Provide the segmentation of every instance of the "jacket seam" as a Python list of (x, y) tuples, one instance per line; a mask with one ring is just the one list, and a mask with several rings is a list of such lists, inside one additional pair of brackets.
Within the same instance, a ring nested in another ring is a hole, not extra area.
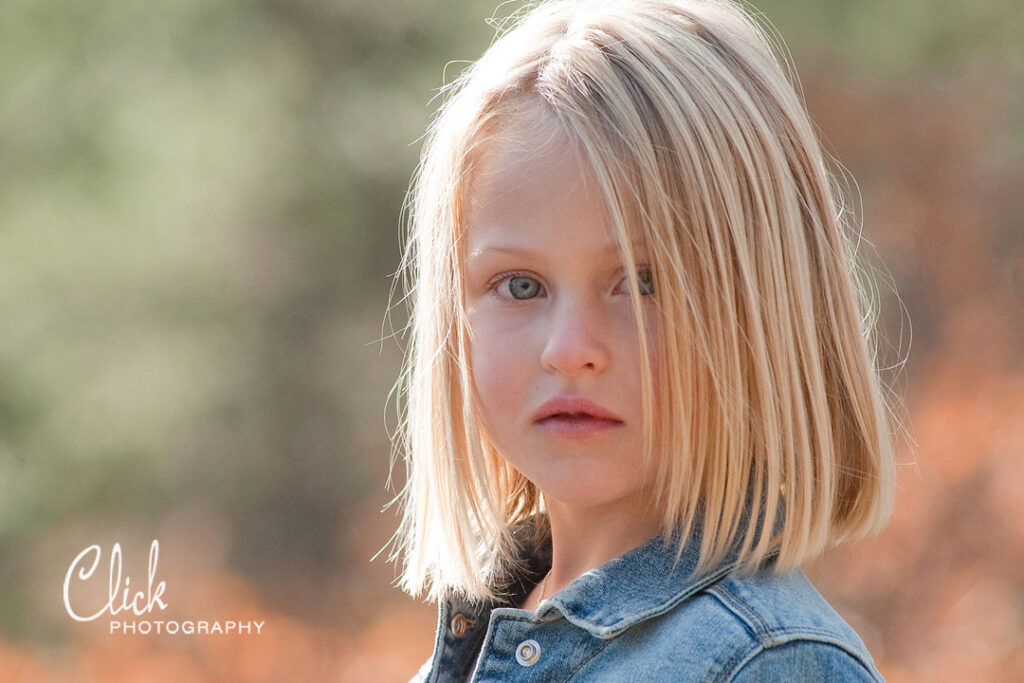
[(727, 661), (722, 667), (719, 673), (714, 677), (714, 681), (718, 682), (727, 683), (731, 682), (742, 668), (758, 654), (762, 652), (766, 649), (761, 643), (756, 642), (752, 647), (744, 649), (737, 648), (736, 654)]
[(859, 667), (865, 671), (871, 680), (879, 680), (870, 666), (865, 662), (860, 654), (850, 649), (845, 642), (833, 636), (826, 638), (815, 638), (797, 636), (783, 640), (771, 645), (758, 647), (749, 653), (730, 669), (727, 678), (719, 679), (728, 682), (734, 681), (743, 669), (758, 655), (770, 649), (793, 643), (803, 642), (808, 643), (819, 643), (843, 652), (856, 662)]
[(838, 647), (860, 661), (864, 661), (864, 653), (854, 647), (841, 635), (832, 630), (808, 626), (776, 628), (770, 627), (757, 611), (734, 592), (719, 584), (707, 590), (718, 599), (742, 621), (757, 639), (763, 649), (768, 649), (796, 641), (821, 642)]
[(725, 606), (736, 614), (752, 632), (760, 643), (767, 644), (771, 642), (771, 629), (765, 620), (747, 603), (727, 587), (720, 583), (710, 588), (706, 591), (719, 599)]

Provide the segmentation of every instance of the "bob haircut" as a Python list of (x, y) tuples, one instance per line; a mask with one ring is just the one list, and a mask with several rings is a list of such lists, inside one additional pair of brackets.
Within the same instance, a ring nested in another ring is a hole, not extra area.
[(800, 97), (767, 35), (738, 6), (723, 0), (560, 0), (531, 4), (517, 14), (482, 57), (442, 91), (446, 97), (430, 128), (409, 196), (404, 281), (411, 305), (410, 344), (399, 386), (402, 403), (396, 451), (406, 458), (406, 484), (398, 494), (403, 514), (393, 553), (405, 559), (400, 585), (413, 596), (495, 598), (518, 552), (512, 526), (544, 511), (542, 493), (500, 456), (479, 419), (469, 358), (471, 335), (464, 308), (461, 242), (474, 170), (490, 147), (518, 141), (538, 111), (572, 142), (596, 177), (619, 242), (636, 321), (643, 320), (631, 242), (638, 241), (650, 256), (658, 324), (658, 415), (645, 331), (639, 322), (644, 451), (665, 536), (700, 534), (700, 574), (727, 560), (740, 572), (751, 572), (772, 559), (776, 572), (795, 568), (828, 546), (879, 531), (890, 515), (894, 477), (890, 414), (876, 366), (866, 288), (857, 287), (858, 267), (838, 191)]

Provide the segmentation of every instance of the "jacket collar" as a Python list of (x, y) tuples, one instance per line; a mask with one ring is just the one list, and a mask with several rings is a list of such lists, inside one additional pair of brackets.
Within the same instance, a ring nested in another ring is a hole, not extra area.
[(686, 542), (677, 561), (679, 537), (668, 539), (660, 535), (580, 576), (563, 590), (545, 601), (537, 612), (537, 618), (543, 621), (555, 618), (559, 614), (575, 625), (602, 639), (612, 638), (637, 623), (664, 613), (723, 577), (732, 569), (732, 563), (727, 561), (708, 573), (696, 574), (700, 545), (699, 534), (693, 534)]
[[(696, 574), (701, 542), (700, 533), (695, 529), (686, 541), (677, 560), (680, 538), (658, 535), (639, 546), (579, 576), (563, 590), (544, 601), (534, 617), (538, 621), (550, 621), (562, 617), (598, 638), (607, 639), (618, 635), (638, 622), (664, 613), (720, 579), (732, 570), (734, 553), (730, 553), (726, 560), (710, 572)], [(508, 602), (477, 605), (476, 614), (496, 608), (518, 606), (529, 592), (546, 574), (551, 565), (550, 536), (537, 537), (527, 531), (534, 525), (531, 519), (520, 523), (513, 532), (520, 548), (519, 571), (506, 575), (504, 584)]]

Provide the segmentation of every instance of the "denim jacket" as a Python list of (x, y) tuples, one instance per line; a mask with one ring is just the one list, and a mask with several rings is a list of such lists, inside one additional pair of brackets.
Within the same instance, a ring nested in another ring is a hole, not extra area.
[(566, 588), (543, 602), (535, 613), (517, 607), (550, 566), (550, 545), (527, 552), (523, 572), (510, 583), (509, 600), (499, 603), (451, 599), (441, 604), (434, 653), (410, 683), (441, 683), (470, 681), (641, 681), (645, 683), (697, 681), (883, 681), (861, 639), (799, 571), (777, 576), (764, 571), (749, 577), (733, 574), (728, 563), (711, 573), (693, 579), (700, 539), (691, 538), (673, 569), (677, 546), (658, 537), (578, 577)]

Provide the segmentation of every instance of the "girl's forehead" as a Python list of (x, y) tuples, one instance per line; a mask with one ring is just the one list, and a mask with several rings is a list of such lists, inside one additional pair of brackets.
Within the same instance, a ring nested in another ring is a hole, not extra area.
[(466, 258), (471, 260), (491, 254), (515, 256), (556, 257), (562, 267), (583, 260), (599, 264), (620, 263), (621, 250), (616, 223), (605, 194), (593, 170), (565, 143), (538, 150), (518, 145), (495, 148), (481, 164), (466, 206), (463, 247)]
[(582, 150), (559, 126), (553, 115), (534, 114), (527, 117), (517, 116), (507, 122), (495, 133), (481, 141), (476, 174), (484, 176), (496, 173), (533, 173), (557, 160), (572, 161), (580, 166), (579, 171), (588, 170), (583, 162)]
[(593, 171), (581, 159), (574, 147), (566, 140), (553, 141), (542, 146), (532, 146), (518, 141), (496, 141), (485, 151), (470, 178), (468, 195), (471, 205), (478, 206), (486, 203), (506, 201), (520, 202), (525, 198), (538, 199), (547, 195), (564, 199), (580, 190), (595, 197), (599, 197)]
[[(536, 242), (571, 234), (583, 238), (592, 246), (595, 242), (618, 244), (615, 211), (610, 198), (617, 194), (610, 185), (615, 182), (606, 172), (603, 184), (582, 143), (570, 136), (544, 101), (536, 97), (521, 105), (503, 120), (499, 127), (477, 145), (477, 154), (465, 179), (460, 231), (470, 246), (499, 237), (502, 242), (525, 241)], [(625, 208), (622, 218), (628, 233), (633, 233), (635, 211)], [(642, 236), (630, 235), (630, 241), (643, 240)]]
[(493, 144), (483, 155), (470, 180), (466, 211), (466, 228), (472, 232), (474, 227), (490, 228), (496, 225), (521, 225), (532, 220), (546, 222), (583, 213), (602, 224), (608, 223), (606, 201), (592, 170), (583, 162), (567, 141), (562, 140), (540, 147), (531, 147), (518, 142)]

